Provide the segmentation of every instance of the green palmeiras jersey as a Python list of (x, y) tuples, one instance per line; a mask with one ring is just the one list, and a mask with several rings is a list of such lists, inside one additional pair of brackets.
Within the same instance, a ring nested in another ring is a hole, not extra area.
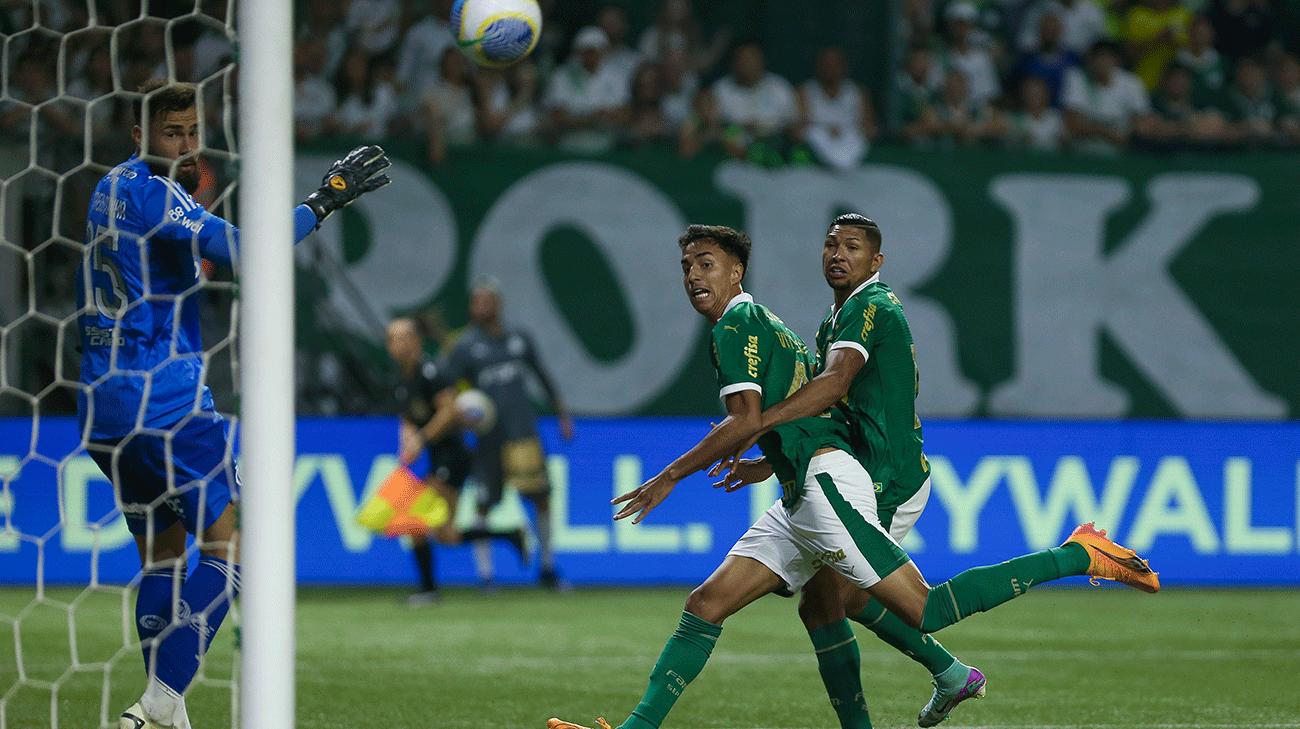
[[(814, 374), (816, 359), (801, 339), (787, 328), (781, 320), (764, 307), (755, 303), (749, 294), (740, 294), (729, 302), (722, 317), (712, 330), (712, 361), (717, 371), (721, 397), (745, 390), (757, 390), (764, 410), (787, 398)], [(782, 487), (782, 503), (788, 509), (793, 508), (801, 495), (808, 462), (818, 449), (832, 447), (850, 452), (847, 425), (839, 413), (833, 410), (820, 416), (797, 419), (774, 428), (759, 439), (758, 444)]]
[(897, 507), (917, 492), (929, 476), (929, 465), (923, 452), (922, 427), (915, 411), (915, 399), (919, 389), (919, 375), (915, 361), (915, 347), (901, 304), (891, 289), (875, 275), (858, 287), (837, 311), (834, 307), (819, 329), (816, 340), (821, 368), (833, 349), (849, 348), (859, 351), (866, 360), (838, 407), (848, 419), (854, 455), (871, 475), (878, 491), (878, 514), (883, 525), (889, 524)]

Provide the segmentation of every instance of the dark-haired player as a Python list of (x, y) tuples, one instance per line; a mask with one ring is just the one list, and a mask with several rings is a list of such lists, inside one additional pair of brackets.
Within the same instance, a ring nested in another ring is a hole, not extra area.
[[(200, 256), (226, 263), (236, 260), (240, 237), (236, 227), (203, 209), (191, 196), (199, 182), (198, 156), (202, 138), (193, 85), (154, 80), (141, 86), (132, 133), (138, 152), (111, 170), (97, 185), (89, 210), (82, 267), (77, 280), (81, 360), (79, 419), (88, 452), (115, 485), (123, 513), (138, 546), (143, 568), (136, 604), (136, 629), (141, 640), (148, 683), (142, 698), (120, 716), (121, 729), (189, 728), (183, 696), (239, 588), (237, 505), (231, 486), (237, 482), (224, 420), (216, 411), (204, 378), (199, 322)], [(381, 171), (390, 164), (380, 147), (359, 147), (330, 168), (320, 188), (294, 210), (295, 240), (301, 240), (334, 211), (390, 181)], [(186, 533), (195, 535), (201, 556), (193, 572), (186, 576)]]
[[(429, 470), (424, 480), (436, 493), (447, 501), (451, 519), (430, 533), (438, 542), (450, 545), (496, 537), (509, 541), (519, 550), (524, 550), (525, 536), (523, 528), (507, 532), (493, 532), (485, 528), (460, 533), (453, 523), (459, 492), (471, 472), (473, 457), (459, 433), (462, 426), (455, 407), (454, 384), (436, 363), (424, 356), (423, 343), (428, 333), (415, 318), (400, 317), (390, 322), (386, 332), (386, 348), (400, 369), (401, 379), (395, 394), (401, 406), (400, 439), (400, 461), (410, 464), (426, 449), (429, 456)], [(420, 576), (421, 590), (407, 598), (408, 607), (421, 607), (441, 600), (435, 576), (433, 549), (427, 534), (412, 535), (412, 551)]]
[[(647, 692), (620, 729), (657, 729), (685, 687), (700, 673), (722, 631), (722, 621), (768, 592), (802, 589), (821, 570), (829, 568), (885, 606), (912, 627), (928, 633), (1005, 602), (1042, 581), (1083, 574), (1118, 579), (1152, 593), (1159, 588), (1157, 578), (1135, 554), (1110, 542), (1088, 525), (1078, 528), (1064, 546), (966, 572), (932, 589), (878, 519), (874, 481), (848, 447), (849, 429), (839, 409), (817, 410), (804, 405), (798, 417), (787, 417), (758, 437), (768, 475), (775, 473), (783, 495), (740, 539), (719, 568), (688, 598), (681, 622), (654, 667)], [(668, 496), (681, 479), (731, 454), (765, 429), (763, 406), (770, 408), (803, 388), (814, 357), (774, 315), (757, 304), (740, 288), (751, 248), (747, 237), (728, 228), (692, 226), (680, 240), (685, 287), (693, 305), (712, 324), (713, 358), (728, 415), (710, 434), (642, 486), (613, 500), (626, 506), (613, 518), (640, 521)], [(804, 616), (819, 659), (819, 668), (843, 728), (864, 729), (871, 727), (859, 677), (860, 655), (837, 593), (819, 613), (826, 622), (814, 628)], [(845, 323), (872, 332), (877, 309), (867, 308), (863, 320)], [(578, 725), (552, 718), (547, 729), (581, 729)], [(837, 281), (848, 268), (833, 265)]]
[[(909, 533), (925, 507), (931, 489), (928, 463), (924, 455), (921, 424), (914, 408), (920, 382), (912, 336), (899, 299), (878, 276), (883, 263), (881, 231), (875, 222), (859, 214), (844, 214), (832, 221), (823, 245), (823, 273), (834, 294), (833, 307), (817, 333), (820, 370), (807, 386), (763, 413), (764, 430), (824, 407), (837, 406), (848, 420), (855, 454), (874, 480), (879, 522), (898, 543)], [(945, 719), (962, 701), (984, 695), (984, 674), (952, 657), (936, 640), (889, 611), (878, 600), (828, 569), (822, 570), (803, 587), (800, 612), (806, 623), (820, 624), (842, 613), (872, 630), (877, 636), (927, 668), (934, 678), (934, 695), (917, 717), (920, 727), (932, 727)], [(741, 462), (722, 484), (729, 490), (766, 478), (770, 471), (762, 462)], [(1096, 575), (1152, 591), (1159, 585), (1154, 575), (1143, 567), (1131, 572), (1123, 569)], [(1031, 571), (1017, 573), (1020, 584), (1027, 586), (1043, 580)], [(1125, 553), (1111, 545), (1112, 554)]]

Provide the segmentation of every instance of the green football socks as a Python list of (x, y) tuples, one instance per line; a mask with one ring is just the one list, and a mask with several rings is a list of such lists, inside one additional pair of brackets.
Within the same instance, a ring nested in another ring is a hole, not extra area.
[(925, 667), (932, 676), (938, 676), (957, 663), (957, 659), (946, 650), (936, 639), (908, 625), (901, 619), (887, 610), (878, 600), (870, 600), (861, 613), (849, 617), (870, 630), (886, 643)]
[(689, 683), (696, 678), (704, 666), (722, 630), (722, 626), (707, 622), (687, 612), (683, 612), (679, 626), (667, 643), (651, 674), (650, 683), (641, 701), (619, 729), (657, 729)]
[(1015, 558), (999, 564), (970, 569), (941, 584), (931, 588), (925, 606), (920, 628), (925, 633), (935, 632), (975, 613), (989, 610), (1024, 593), (1034, 585), (1068, 576), (1085, 574), (1089, 564), (1089, 557), (1085, 548), (1077, 543), (1068, 543), (1062, 546)]
[(846, 619), (830, 625), (808, 630), (817, 656), (820, 674), (842, 729), (872, 729), (861, 683), (861, 661), (859, 645)]

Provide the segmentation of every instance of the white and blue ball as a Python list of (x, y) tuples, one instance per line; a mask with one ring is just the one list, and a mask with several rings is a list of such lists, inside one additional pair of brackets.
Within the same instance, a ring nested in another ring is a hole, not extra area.
[(457, 395), (455, 399), (455, 406), (463, 423), (471, 430), (479, 435), (483, 435), (491, 431), (495, 423), (496, 416), (495, 407), (492, 401), (483, 391), (476, 389), (468, 389)]
[(536, 0), (455, 0), (451, 16), (451, 25), (459, 47), (471, 60), (480, 65), (496, 68), (506, 67), (526, 57), (537, 44), (542, 27), (542, 14)]

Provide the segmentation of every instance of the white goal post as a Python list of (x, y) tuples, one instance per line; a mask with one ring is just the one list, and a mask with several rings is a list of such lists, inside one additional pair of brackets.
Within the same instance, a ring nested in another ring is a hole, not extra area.
[(295, 510), (292, 475), (295, 446), (293, 352), (294, 334), (292, 193), (294, 157), (292, 130), (293, 92), (291, 65), (293, 3), (289, 0), (240, 0), (239, 74), (241, 93), (239, 135), (241, 166), (239, 197), (242, 241), (240, 331), (242, 522), (243, 646), (241, 715), (243, 729), (290, 729), (295, 726)]

